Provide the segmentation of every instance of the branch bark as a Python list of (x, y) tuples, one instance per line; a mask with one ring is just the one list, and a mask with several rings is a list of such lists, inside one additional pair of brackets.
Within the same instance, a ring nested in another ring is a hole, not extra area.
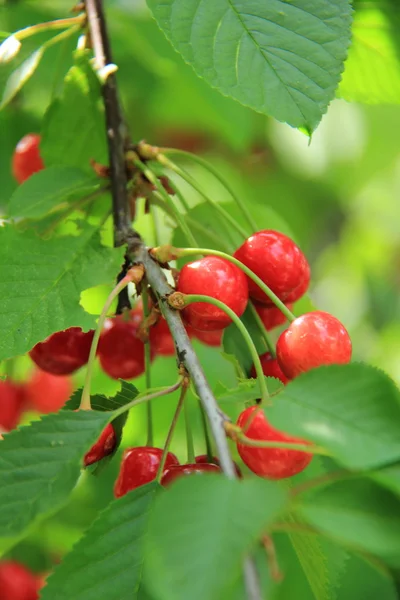
[[(144, 265), (148, 282), (160, 300), (160, 307), (168, 324), (177, 349), (178, 361), (184, 364), (191, 377), (208, 418), (215, 441), (221, 467), (225, 475), (230, 478), (237, 478), (224, 429), (225, 416), (219, 408), (178, 312), (169, 307), (165, 297), (172, 291), (160, 266), (150, 257), (137, 232), (132, 232), (127, 189), (128, 179), (125, 163), (125, 152), (128, 139), (122, 112), (118, 97), (115, 74), (110, 74), (103, 83), (102, 90), (105, 109), (113, 206), (114, 234), (115, 245), (128, 244), (128, 248), (134, 253), (134, 259)], [(97, 69), (102, 69), (113, 62), (105, 17), (101, 0), (86, 0), (86, 10), (91, 38)], [(249, 600), (262, 600), (256, 569), (251, 559), (246, 559), (244, 572)]]

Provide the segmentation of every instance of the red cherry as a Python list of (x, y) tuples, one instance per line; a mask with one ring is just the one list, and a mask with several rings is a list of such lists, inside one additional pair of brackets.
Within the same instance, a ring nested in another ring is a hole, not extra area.
[(25, 390), (23, 386), (9, 380), (0, 380), (0, 430), (9, 431), (15, 428), (20, 421), (25, 403)]
[[(137, 447), (126, 449), (123, 455), (119, 474), (114, 487), (114, 496), (118, 498), (138, 487), (149, 483), (155, 479), (163, 453), (162, 449), (150, 447)], [(179, 464), (177, 457), (173, 454), (168, 452), (165, 464), (165, 469)]]
[(220, 347), (222, 344), (222, 337), (225, 330), (205, 331), (194, 330), (194, 336), (204, 344), (213, 347)]
[[(271, 354), (267, 352), (260, 356), (260, 359), (264, 375), (276, 378), (280, 380), (285, 384), (289, 382), (289, 380), (282, 371), (276, 358), (272, 358)], [(256, 371), (254, 365), (253, 366), (250, 373), (250, 377), (255, 378), (257, 377)]]
[(52, 412), (56, 412), (62, 407), (72, 394), (73, 390), (73, 384), (71, 378), (67, 376), (58, 376), (36, 369), (31, 377), (25, 385), (27, 402), (35, 410), (43, 414), (47, 414)]
[[(281, 479), (293, 476), (304, 470), (312, 459), (312, 454), (303, 451), (280, 448), (259, 448), (238, 443), (237, 446), (240, 457), (250, 470), (259, 476), (274, 479)], [(286, 434), (273, 428), (266, 419), (262, 410), (258, 410), (257, 414), (253, 417), (247, 430), (246, 425), (253, 413), (259, 407), (253, 406), (244, 410), (239, 416), (237, 423), (238, 426), (244, 429), (246, 436), (254, 440), (297, 443), (306, 443), (305, 441), (295, 437)]]
[(73, 327), (64, 331), (56, 332), (42, 342), (38, 343), (29, 353), (30, 357), (40, 369), (54, 375), (67, 375), (71, 374), (79, 369), (87, 363), (89, 356), (90, 349), (94, 334), (94, 330), (84, 333), (79, 327)]
[[(296, 297), (295, 290), (299, 290), (305, 279), (309, 278), (309, 266), (306, 258), (298, 246), (288, 237), (281, 233), (271, 230), (264, 230), (256, 233), (247, 239), (235, 253), (235, 257), (253, 271), (284, 303), (291, 292), (291, 301), (294, 302), (300, 296)], [(274, 304), (252, 280), (248, 278), (250, 296), (258, 301), (269, 305)]]
[(101, 434), (99, 438), (96, 442), (84, 456), (84, 466), (88, 466), (99, 461), (106, 456), (112, 453), (115, 447), (116, 443), (116, 439), (115, 430), (110, 422), (104, 429)]
[(30, 133), (24, 136), (18, 143), (13, 154), (12, 165), (12, 169), (13, 175), (17, 182), (20, 184), (29, 178), (33, 174), (45, 168), (43, 161), (40, 155), (39, 143), (41, 139), (39, 135)]
[[(269, 331), (285, 323), (286, 321), (286, 317), (276, 306), (270, 307), (260, 303), (254, 302), (254, 305), (258, 314), (262, 321), (265, 328)], [(289, 303), (290, 304), (286, 303), (287, 308), (291, 311), (293, 307), (293, 304)]]
[[(209, 459), (207, 455), (200, 455), (195, 457), (195, 462), (198, 464), (210, 464)], [(242, 478), (242, 474), (240, 469), (238, 465), (234, 462), (234, 466), (237, 474), (239, 478)], [(216, 457), (212, 457), (212, 461), (211, 464), (215, 464), (220, 467), (220, 462), (218, 458)]]
[(183, 476), (202, 475), (205, 473), (221, 473), (221, 469), (218, 465), (210, 463), (197, 463), (193, 464), (188, 464), (172, 466), (165, 471), (163, 476), (161, 480), (161, 484), (165, 486), (170, 485), (174, 481), (179, 478)]
[[(228, 261), (214, 256), (208, 256), (188, 264), (183, 267), (180, 273), (177, 287), (177, 291), (186, 294), (202, 294), (210, 296), (223, 302), (235, 312), (238, 316), (242, 315), (246, 307), (248, 299), (248, 287), (244, 273), (237, 267)], [(220, 330), (226, 327), (231, 323), (231, 319), (220, 309), (208, 303), (196, 302), (185, 308), (183, 314), (186, 322), (194, 328), (203, 331), (211, 331)]]
[(293, 378), (302, 373), (322, 365), (343, 364), (350, 362), (352, 351), (352, 343), (347, 331), (340, 321), (328, 313), (320, 311), (314, 311), (303, 315), (297, 318), (290, 324), (289, 328), (282, 333), (277, 342), (277, 359), (282, 370), (288, 378)]
[(309, 266), (307, 262), (307, 268), (305, 269), (305, 273), (303, 281), (300, 285), (287, 295), (285, 302), (286, 305), (291, 305), (305, 295), (309, 287), (311, 276), (311, 271)]
[(154, 354), (164, 356), (175, 356), (175, 345), (170, 331), (167, 323), (164, 317), (160, 317), (160, 318), (156, 324), (150, 327), (149, 332), (149, 338), (152, 351)]
[(1, 600), (37, 600), (39, 597), (38, 593), (39, 587), (37, 579), (33, 573), (28, 570), (25, 566), (15, 561), (6, 560), (1, 562), (0, 563), (0, 596)]

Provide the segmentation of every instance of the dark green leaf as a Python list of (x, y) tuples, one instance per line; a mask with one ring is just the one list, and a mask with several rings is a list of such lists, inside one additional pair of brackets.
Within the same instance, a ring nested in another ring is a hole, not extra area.
[(12, 73), (7, 81), (0, 104), (0, 110), (6, 106), (14, 97), (33, 74), (37, 68), (44, 54), (44, 48), (39, 48), (34, 52)]
[(368, 365), (355, 363), (348, 365), (322, 367), (301, 375), (284, 387), (276, 399), (273, 406), (265, 409), (268, 420), (279, 429), (315, 442), (330, 451), (336, 460), (351, 469), (372, 469), (400, 459), (400, 413), (399, 392), (394, 383), (386, 374)]
[(70, 554), (66, 556), (50, 578), (41, 596), (42, 600), (97, 600), (102, 597), (111, 600), (143, 600), (142, 576), (144, 557), (143, 546), (148, 524), (148, 519), (157, 494), (161, 488), (156, 482), (136, 489), (124, 497), (111, 503), (99, 516)]
[(379, 557), (389, 564), (395, 566), (400, 566), (400, 501), (392, 494), (367, 479), (361, 480), (343, 481), (329, 485), (313, 492), (300, 499), (299, 510), (308, 523), (324, 534), (351, 548), (369, 553)]
[(80, 474), (82, 459), (85, 453), (96, 440), (108, 421), (109, 415), (103, 412), (87, 411), (72, 412), (62, 411), (60, 413), (47, 415), (40, 420), (6, 435), (0, 446), (0, 504), (2, 508), (0, 519), (0, 537), (6, 539), (2, 542), (19, 536), (38, 519), (55, 511), (65, 502), (75, 485)]
[(348, 563), (343, 581), (337, 596), (337, 600), (351, 600), (372, 598), (379, 598), (379, 600), (399, 600), (393, 583), (387, 574), (378, 569), (375, 565), (370, 564), (356, 556), (352, 556)]
[(350, 40), (351, 7), (347, 0), (338, 0), (334, 2), (312, 2), (308, 0), (261, 2), (254, 0), (249, 3), (242, 0), (212, 0), (188, 2), (184, 0), (147, 0), (149, 5), (160, 27), (176, 49), (200, 76), (223, 93), (260, 112), (270, 115), (295, 127), (303, 127), (310, 131), (315, 129), (333, 97), (339, 81)]
[(224, 597), (224, 592), (238, 579), (244, 554), (254, 545), (261, 534), (285, 506), (285, 493), (276, 484), (256, 479), (233, 481), (217, 475), (203, 475), (179, 480), (157, 499), (149, 524), (145, 558), (145, 583), (149, 590), (160, 600), (204, 600), (219, 600)]
[(400, 466), (398, 463), (397, 465), (389, 466), (371, 474), (372, 479), (391, 490), (395, 493), (400, 497)]
[(11, 197), (7, 212), (9, 217), (39, 218), (46, 215), (51, 211), (69, 202), (72, 198), (76, 200), (96, 190), (100, 184), (98, 178), (88, 176), (85, 172), (74, 167), (58, 166), (48, 168), (33, 175), (21, 185), (17, 189)]
[(0, 360), (25, 353), (32, 348), (35, 343), (44, 339), (52, 333), (73, 326), (81, 326), (85, 331), (95, 326), (96, 317), (85, 312), (79, 303), (81, 291), (100, 284), (114, 282), (123, 261), (124, 248), (107, 248), (101, 245), (97, 228), (81, 223), (80, 236), (66, 236), (44, 241), (31, 232), (20, 233), (10, 226), (0, 228), (0, 289), (2, 301), (0, 347)]

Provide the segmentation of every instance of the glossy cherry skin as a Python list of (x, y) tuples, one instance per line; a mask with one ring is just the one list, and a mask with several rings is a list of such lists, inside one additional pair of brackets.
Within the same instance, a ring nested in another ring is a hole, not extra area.
[[(218, 458), (213, 456), (212, 458), (212, 462), (210, 463), (207, 455), (199, 455), (195, 457), (195, 462), (198, 464), (214, 464), (220, 467), (220, 462)], [(242, 474), (240, 469), (238, 465), (234, 462), (234, 466), (237, 474), (239, 478), (242, 478)]]
[(97, 462), (106, 456), (112, 453), (115, 447), (116, 443), (116, 439), (115, 430), (110, 422), (104, 429), (101, 434), (99, 438), (96, 442), (84, 456), (84, 466), (86, 467)]
[(44, 169), (44, 164), (40, 154), (39, 144), (41, 139), (39, 135), (31, 133), (24, 136), (18, 143), (13, 154), (12, 167), (13, 176), (20, 185), (22, 183), (35, 173)]
[[(272, 358), (271, 354), (267, 352), (260, 356), (260, 359), (264, 375), (271, 377), (277, 378), (285, 384), (289, 382), (289, 380), (282, 371), (276, 358)], [(254, 365), (253, 366), (250, 373), (251, 378), (256, 378), (257, 376)]]
[[(312, 454), (303, 451), (280, 448), (259, 448), (238, 443), (237, 446), (240, 457), (250, 470), (258, 476), (277, 480), (293, 476), (304, 470), (308, 465), (312, 459)], [(307, 443), (303, 440), (289, 435), (275, 429), (268, 423), (262, 410), (259, 410), (252, 420), (247, 430), (246, 424), (257, 407), (253, 406), (244, 410), (239, 416), (237, 421), (237, 425), (244, 429), (247, 437), (255, 440), (268, 441), (298, 443)]]
[[(188, 264), (183, 267), (180, 273), (177, 287), (177, 291), (186, 294), (201, 294), (213, 297), (223, 302), (239, 316), (243, 314), (248, 301), (248, 287), (245, 275), (239, 268), (226, 260), (213, 256), (208, 256)], [(203, 302), (196, 302), (186, 307), (183, 311), (185, 321), (195, 329), (202, 331), (212, 331), (224, 329), (231, 323), (231, 319), (220, 309), (211, 304)]]
[(73, 382), (69, 376), (57, 376), (38, 369), (35, 370), (25, 385), (26, 400), (30, 407), (40, 413), (45, 414), (58, 411), (70, 397), (73, 391)]
[(120, 315), (112, 319), (108, 319), (99, 340), (98, 353), (99, 358), (102, 369), (111, 377), (115, 379), (132, 379), (142, 374), (145, 369), (145, 363), (144, 344), (137, 336), (140, 322), (135, 318), (131, 319), (127, 319), (125, 315)]
[(211, 347), (220, 347), (222, 344), (222, 339), (224, 331), (225, 330), (205, 331), (194, 330), (194, 337), (196, 338), (204, 344)]
[[(163, 450), (159, 448), (147, 447), (137, 447), (126, 449), (123, 455), (119, 474), (114, 487), (114, 494), (117, 499), (137, 487), (144, 485), (153, 481), (156, 477), (162, 456)], [(165, 470), (175, 465), (179, 465), (179, 461), (175, 455), (169, 452), (166, 459), (165, 466)]]
[(307, 262), (307, 268), (305, 269), (305, 273), (303, 281), (300, 285), (287, 295), (287, 297), (285, 301), (286, 305), (291, 305), (305, 295), (308, 290), (310, 284), (311, 274), (311, 270)]
[(218, 465), (210, 463), (196, 463), (192, 464), (186, 464), (182, 465), (172, 466), (165, 471), (160, 483), (164, 486), (167, 486), (177, 479), (183, 476), (203, 475), (205, 473), (221, 473), (221, 469)]
[[(249, 237), (235, 253), (234, 257), (250, 268), (284, 303), (290, 296), (293, 303), (297, 298), (294, 290), (299, 289), (310, 274), (310, 269), (306, 258), (298, 246), (287, 236), (279, 232), (271, 230), (262, 230)], [(257, 301), (269, 305), (273, 304), (260, 288), (248, 277), (249, 292), (250, 296)]]
[(30, 357), (40, 369), (54, 375), (68, 375), (73, 373), (79, 369), (87, 363), (89, 356), (90, 349), (94, 334), (94, 330), (84, 333), (79, 327), (73, 327), (64, 331), (56, 332), (42, 342), (38, 343), (29, 353)]
[(20, 421), (25, 405), (26, 398), (24, 386), (9, 380), (0, 380), (0, 431), (10, 431), (15, 428), (16, 428)]
[[(269, 306), (260, 303), (254, 302), (254, 305), (258, 314), (262, 321), (265, 328), (269, 331), (285, 323), (287, 319), (285, 315), (278, 308), (274, 306)], [(293, 303), (286, 303), (287, 307), (291, 311), (293, 307)]]
[(293, 378), (302, 373), (322, 365), (339, 364), (345, 364), (351, 362), (352, 346), (350, 337), (347, 331), (340, 321), (328, 313), (320, 311), (314, 311), (303, 315), (295, 319), (290, 325), (280, 336), (277, 343), (277, 357), (280, 367), (287, 377)]
[(0, 561), (0, 596), (1, 600), (37, 600), (39, 597), (38, 591), (40, 588), (40, 584), (36, 576), (23, 565), (15, 561), (9, 560)]
[(163, 316), (161, 317), (156, 324), (150, 327), (149, 332), (149, 339), (152, 351), (155, 355), (166, 356), (175, 356), (175, 345), (167, 323)]

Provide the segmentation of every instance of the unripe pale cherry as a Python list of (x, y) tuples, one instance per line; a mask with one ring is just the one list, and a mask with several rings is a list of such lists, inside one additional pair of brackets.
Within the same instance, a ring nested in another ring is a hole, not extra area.
[(164, 486), (167, 486), (177, 479), (184, 476), (200, 476), (206, 473), (221, 473), (221, 469), (218, 465), (210, 463), (197, 463), (172, 466), (165, 471), (160, 483)]
[(0, 596), (1, 600), (38, 600), (39, 596), (40, 582), (36, 576), (26, 567), (17, 561), (9, 560), (4, 560), (0, 562)]
[(44, 164), (40, 154), (39, 144), (41, 139), (38, 134), (31, 133), (24, 136), (18, 143), (13, 154), (12, 167), (13, 176), (20, 185), (22, 183), (35, 173), (44, 169)]
[(277, 343), (277, 357), (280, 367), (287, 377), (293, 378), (302, 373), (323, 365), (340, 364), (350, 363), (352, 351), (352, 345), (350, 337), (347, 331), (340, 321), (328, 313), (320, 311), (314, 311), (303, 315), (295, 319), (290, 325), (280, 336)]
[(72, 327), (67, 330), (56, 332), (43, 341), (35, 345), (29, 354), (31, 358), (40, 369), (54, 375), (68, 375), (73, 373), (79, 369), (87, 363), (94, 334), (94, 331), (84, 332), (79, 327)]
[[(282, 371), (278, 362), (276, 358), (272, 358), (271, 354), (268, 352), (260, 356), (260, 360), (263, 372), (265, 376), (277, 378), (285, 384), (289, 382), (289, 380)], [(253, 366), (250, 373), (251, 378), (256, 378), (257, 376), (256, 371), (254, 365)]]
[[(243, 314), (248, 301), (248, 287), (245, 275), (238, 267), (223, 258), (212, 256), (207, 256), (183, 266), (179, 276), (177, 291), (186, 294), (198, 294), (210, 296), (223, 302), (239, 316)], [(202, 331), (209, 331), (222, 330), (230, 324), (231, 320), (223, 310), (211, 304), (203, 302), (196, 302), (186, 307), (183, 311), (185, 321), (195, 329)]]
[(39, 369), (35, 369), (29, 380), (25, 383), (26, 397), (26, 401), (29, 406), (40, 413), (45, 414), (58, 411), (62, 407), (72, 394), (73, 388), (73, 384), (72, 379), (68, 376), (63, 376), (53, 375)]
[(110, 422), (104, 429), (101, 434), (99, 438), (95, 443), (85, 455), (84, 458), (84, 466), (88, 466), (97, 462), (106, 456), (112, 453), (115, 447), (116, 443), (116, 439), (115, 430)]
[[(125, 450), (123, 455), (119, 474), (114, 487), (114, 494), (117, 499), (137, 487), (144, 485), (153, 481), (156, 477), (163, 453), (163, 449), (151, 447), (135, 447)], [(180, 465), (176, 456), (170, 452), (168, 452), (165, 463), (164, 471), (174, 465)]]
[[(235, 253), (235, 257), (250, 269), (284, 302), (294, 302), (304, 293), (308, 286), (310, 275), (310, 269), (306, 258), (298, 246), (287, 236), (279, 232), (271, 230), (262, 230), (249, 237)], [(257, 301), (272, 306), (272, 302), (266, 294), (248, 277), (249, 292), (250, 297)]]
[[(268, 306), (265, 304), (254, 302), (254, 306), (258, 314), (262, 321), (265, 328), (269, 331), (285, 323), (287, 319), (285, 315), (281, 311), (281, 310), (274, 306)], [(293, 305), (292, 303), (286, 303), (287, 308), (292, 312)]]
[[(312, 454), (299, 450), (295, 450), (283, 448), (264, 448), (246, 445), (238, 442), (237, 447), (239, 455), (248, 468), (258, 476), (277, 480), (293, 476), (304, 470), (308, 465), (312, 459)], [(265, 417), (264, 412), (254, 405), (244, 410), (239, 416), (236, 424), (245, 431), (246, 437), (255, 440), (273, 442), (300, 443), (306, 443), (304, 440), (291, 436), (273, 428)], [(246, 426), (251, 417), (253, 417), (247, 429)], [(257, 414), (253, 416), (254, 411), (258, 410)]]

